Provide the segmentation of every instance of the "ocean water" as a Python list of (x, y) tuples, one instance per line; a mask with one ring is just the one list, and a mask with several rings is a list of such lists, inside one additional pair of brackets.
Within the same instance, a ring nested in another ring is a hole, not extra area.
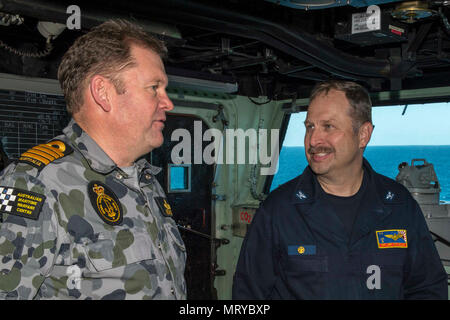
[[(403, 162), (407, 162), (411, 166), (411, 159), (424, 159), (429, 163), (433, 164), (441, 189), (440, 196), (440, 200), (450, 202), (450, 145), (443, 146), (368, 146), (365, 151), (364, 155), (375, 171), (395, 180), (398, 173), (398, 165)], [(302, 173), (307, 164), (304, 147), (283, 147), (281, 151), (279, 162), (279, 169), (273, 180), (271, 190), (288, 181)], [(418, 162), (415, 164), (421, 164), (424, 162)]]

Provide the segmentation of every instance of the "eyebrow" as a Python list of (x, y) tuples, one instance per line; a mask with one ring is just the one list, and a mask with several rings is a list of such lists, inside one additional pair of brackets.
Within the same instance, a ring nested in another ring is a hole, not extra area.
[(151, 78), (145, 81), (145, 82), (153, 85), (155, 84), (159, 84), (158, 85), (162, 82), (163, 82), (163, 81), (159, 79), (155, 79)]
[(146, 86), (154, 86), (154, 85), (167, 87), (168, 85), (168, 78), (167, 81), (166, 81), (162, 79), (150, 79), (145, 82), (146, 84)]
[[(319, 123), (335, 122), (337, 120), (333, 118), (326, 120), (320, 120)], [(304, 122), (305, 126), (308, 122), (308, 124), (310, 123), (314, 123), (308, 120), (305, 120)]]

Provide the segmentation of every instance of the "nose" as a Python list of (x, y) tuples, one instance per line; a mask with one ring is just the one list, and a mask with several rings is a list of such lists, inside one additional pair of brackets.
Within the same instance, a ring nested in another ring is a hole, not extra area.
[(308, 131), (305, 136), (305, 145), (307, 144), (310, 146), (314, 147), (318, 145), (322, 142), (323, 138), (323, 136), (319, 129), (316, 127)]
[(160, 98), (159, 103), (161, 108), (165, 109), (166, 112), (174, 109), (174, 105), (173, 103), (169, 97), (167, 93), (168, 92), (164, 92), (164, 93)]

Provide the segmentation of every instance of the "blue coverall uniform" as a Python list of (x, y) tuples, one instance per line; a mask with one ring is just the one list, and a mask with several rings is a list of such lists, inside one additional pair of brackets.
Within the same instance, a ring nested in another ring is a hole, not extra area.
[(243, 243), (233, 283), (233, 299), (448, 299), (447, 277), (419, 206), (405, 187), (389, 178), (376, 173), (364, 158), (364, 165), (368, 180), (367, 188), (363, 195), (351, 235), (346, 232), (340, 219), (320, 197), (320, 186), (309, 166), (301, 175), (281, 186), (270, 194), (257, 211)]

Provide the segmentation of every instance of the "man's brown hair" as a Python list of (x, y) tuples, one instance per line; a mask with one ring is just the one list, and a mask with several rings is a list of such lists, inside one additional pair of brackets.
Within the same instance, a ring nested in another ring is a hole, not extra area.
[(87, 33), (78, 38), (64, 55), (58, 70), (58, 79), (62, 88), (65, 98), (68, 112), (73, 115), (78, 112), (83, 103), (83, 92), (93, 75), (101, 75), (109, 79), (114, 85), (120, 95), (126, 91), (120, 77), (120, 72), (127, 68), (137, 65), (131, 54), (131, 46), (135, 45), (152, 50), (162, 58), (166, 56), (167, 50), (163, 42), (147, 33), (140, 27), (135, 24), (125, 20), (119, 19), (114, 20), (109, 20), (93, 28)]
[(339, 80), (329, 80), (327, 81), (316, 84), (311, 93), (310, 98), (310, 103), (318, 96), (323, 95), (321, 94), (327, 95), (330, 90), (335, 90), (344, 92), (346, 97), (350, 104), (349, 115), (352, 119), (354, 133), (357, 133), (361, 125), (366, 122), (372, 123), (371, 111), (372, 105), (368, 91), (362, 86), (354, 82)]

